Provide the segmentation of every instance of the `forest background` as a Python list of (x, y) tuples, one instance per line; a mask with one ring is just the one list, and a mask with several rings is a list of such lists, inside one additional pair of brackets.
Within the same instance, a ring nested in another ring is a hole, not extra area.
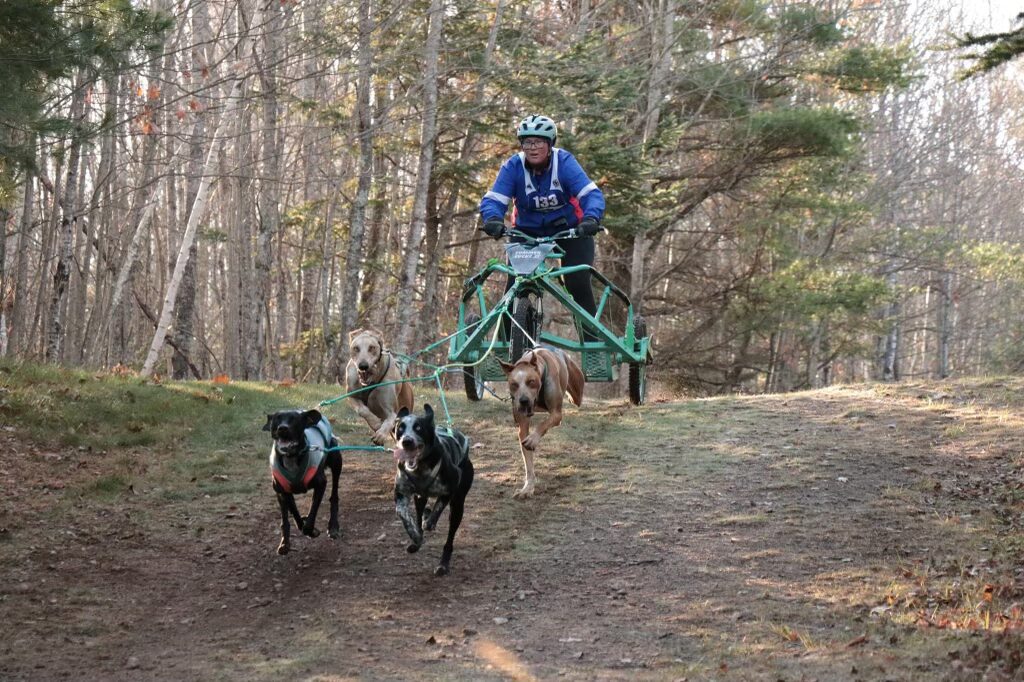
[(127, 368), (180, 377), (332, 381), (344, 360), (347, 332), (363, 325), (380, 328), (400, 352), (418, 350), (454, 331), (463, 280), (501, 248), (477, 231), (476, 206), (504, 158), (515, 151), (514, 124), (527, 113), (546, 113), (560, 125), (559, 145), (573, 151), (607, 196), (608, 208), (596, 267), (627, 291), (654, 336), (653, 378), (669, 388), (698, 393), (784, 391), (850, 381), (1014, 372), (1024, 369), (1024, 178), (1024, 76), (1014, 61), (972, 79), (956, 36), (1014, 27), (1015, 7), (955, 0), (880, 1), (652, 0), (409, 0), (8, 0), (0, 8), (0, 286), (0, 355), (93, 368)]

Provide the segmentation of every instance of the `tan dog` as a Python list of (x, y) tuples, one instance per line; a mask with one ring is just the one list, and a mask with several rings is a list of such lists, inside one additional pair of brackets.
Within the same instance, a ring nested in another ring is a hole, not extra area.
[[(513, 417), (519, 428), (519, 436), (525, 471), (525, 481), (523, 487), (513, 497), (530, 497), (534, 494), (535, 481), (532, 452), (538, 448), (541, 438), (552, 428), (559, 425), (562, 419), (562, 408), (564, 393), (568, 392), (573, 403), (577, 406), (581, 405), (585, 377), (578, 364), (562, 350), (539, 347), (527, 352), (514, 364), (500, 362), (507, 377), (512, 404)], [(533, 413), (538, 410), (548, 412), (548, 417), (531, 432), (530, 425)]]
[(346, 368), (346, 382), (349, 393), (365, 386), (386, 383), (348, 397), (352, 407), (366, 421), (373, 432), (372, 441), (380, 446), (391, 437), (398, 411), (403, 407), (412, 410), (414, 398), (411, 386), (406, 383), (396, 383), (404, 378), (402, 369), (390, 352), (385, 349), (382, 335), (373, 329), (362, 329), (351, 332), (349, 336), (350, 358)]

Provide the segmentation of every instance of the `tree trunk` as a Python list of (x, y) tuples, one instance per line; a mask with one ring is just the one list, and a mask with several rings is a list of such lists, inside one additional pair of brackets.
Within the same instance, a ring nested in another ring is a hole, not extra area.
[[(153, 157), (156, 151), (156, 139), (148, 137), (144, 142), (142, 190), (138, 193), (145, 193), (145, 197), (139, 199), (139, 203), (134, 209), (133, 214), (138, 214), (138, 218), (129, 218), (128, 224), (135, 224), (131, 238), (121, 258), (116, 280), (112, 292), (109, 307), (109, 314), (96, 335), (102, 339), (110, 332), (112, 344), (115, 335), (111, 328), (114, 321), (122, 319), (122, 306), (125, 290), (130, 287), (130, 279), (150, 223), (155, 212), (164, 175), (154, 181)], [(112, 355), (123, 361), (127, 349), (120, 343), (116, 343)], [(123, 341), (123, 329), (117, 336)]]
[(284, 24), (281, 4), (273, 4), (270, 9), (270, 14), (264, 36), (264, 61), (260, 70), (263, 92), (263, 120), (262, 143), (265, 166), (260, 182), (259, 213), (253, 263), (254, 278), (253, 297), (248, 309), (250, 319), (248, 325), (253, 334), (248, 343), (245, 363), (248, 377), (252, 379), (262, 379), (268, 342), (269, 306), (274, 237), (280, 228), (280, 212), (281, 142), (278, 124), (279, 111), (276, 72), (281, 59), (280, 33)]
[[(227, 104), (222, 114), (208, 152), (194, 202), (190, 209), (188, 220), (173, 274), (167, 288), (157, 328), (141, 372), (142, 377), (151, 376), (164, 343), (167, 330), (170, 324), (178, 292), (191, 251), (197, 227), (204, 214), (209, 196), (210, 180), (226, 132), (234, 121), (243, 101), (245, 77), (241, 69), (253, 51), (253, 38), (247, 33), (244, 38), (234, 70), (238, 75), (227, 98)], [(261, 26), (264, 0), (260, 0), (249, 26)]]
[[(84, 334), (86, 307), (88, 299), (87, 282), (92, 263), (91, 255), (94, 226), (91, 215), (93, 202), (86, 194), (86, 179), (90, 172), (88, 156), (80, 160), (77, 195), (79, 204), (77, 224), (74, 231), (73, 257), (65, 313), (66, 329), (62, 353), (63, 359), (74, 366), (81, 364), (80, 347), (80, 339)], [(95, 88), (95, 83), (90, 87)]]
[[(388, 161), (383, 151), (378, 149), (374, 152), (373, 169), (374, 180), (372, 186), (373, 198), (368, 209), (367, 219), (370, 229), (367, 254), (365, 259), (366, 271), (361, 287), (360, 299), (363, 312), (360, 322), (365, 325), (374, 325), (372, 311), (384, 308), (380, 275), (386, 267), (387, 255), (387, 239), (388, 231), (385, 227), (385, 210), (389, 185), (386, 169)], [(389, 102), (386, 88), (378, 86), (375, 93), (376, 104), (374, 118), (378, 123), (383, 120)]]
[(61, 218), (59, 236), (57, 262), (53, 277), (53, 287), (49, 309), (49, 325), (46, 344), (45, 359), (49, 362), (59, 362), (61, 358), (63, 338), (65, 334), (64, 323), (66, 312), (66, 302), (73, 257), (74, 236), (77, 220), (76, 214), (78, 202), (78, 175), (81, 152), (81, 145), (85, 117), (84, 106), (85, 89), (78, 77), (74, 90), (69, 118), (73, 121), (65, 185), (60, 201)]
[(28, 318), (27, 314), (28, 297), (27, 293), (28, 281), (28, 253), (33, 222), (36, 181), (30, 171), (25, 176), (23, 205), (17, 244), (17, 251), (14, 278), (14, 299), (10, 322), (10, 332), (8, 340), (8, 354), (17, 356), (23, 354), (25, 341), (30, 336), (25, 334), (24, 326)]
[[(359, 67), (356, 97), (356, 134), (359, 142), (358, 183), (356, 196), (351, 208), (349, 240), (345, 262), (345, 271), (341, 305), (342, 312), (338, 348), (346, 346), (349, 331), (355, 329), (359, 318), (359, 298), (361, 276), (365, 273), (364, 250), (367, 204), (368, 206), (373, 170), (373, 143), (370, 99), (373, 56), (372, 33), (373, 32), (371, 0), (359, 0)], [(331, 372), (339, 369), (331, 367)]]
[[(898, 300), (894, 300), (886, 309), (886, 319), (889, 326), (885, 337), (882, 361), (882, 368), (881, 377), (883, 381), (897, 381), (899, 377), (898, 359), (899, 349), (899, 316), (900, 304)], [(896, 272), (892, 272), (887, 277), (887, 283), (894, 292), (897, 282)]]
[(0, 358), (7, 355), (9, 338), (7, 324), (8, 320), (7, 316), (8, 302), (6, 267), (5, 269), (7, 250), (6, 245), (8, 232), (7, 225), (13, 214), (5, 207), (0, 207)]
[[(423, 251), (426, 257), (426, 268), (423, 287), (423, 303), (421, 319), (434, 320), (439, 319), (438, 303), (440, 292), (440, 265), (443, 255), (442, 250), (444, 239), (442, 229), (445, 225), (439, 219), (437, 208), (437, 182), (432, 178), (427, 191), (427, 211), (425, 243)], [(435, 327), (419, 324), (415, 338), (416, 348), (422, 348), (429, 344), (430, 337), (437, 331)]]
[[(433, 168), (433, 158), (437, 127), (438, 84), (437, 80), (444, 15), (444, 0), (432, 0), (428, 11), (429, 29), (424, 53), (425, 69), (423, 84), (423, 111), (420, 150), (415, 189), (410, 236), (406, 248), (400, 282), (402, 291), (413, 293), (420, 256), (420, 248), (425, 230), (429, 181)], [(399, 352), (407, 353), (411, 350), (410, 345), (415, 336), (415, 327), (414, 305), (399, 305), (397, 322), (398, 332), (396, 347)]]
[[(676, 0), (658, 0), (656, 9), (652, 9), (651, 24), (652, 29), (651, 44), (651, 58), (652, 70), (649, 79), (646, 110), (644, 114), (642, 140), (644, 159), (648, 154), (648, 150), (657, 132), (667, 79), (670, 72), (676, 8)], [(645, 272), (648, 249), (648, 240), (645, 230), (640, 229), (634, 234), (630, 275), (630, 300), (636, 313), (640, 313), (643, 308), (644, 291), (646, 287)], [(654, 189), (651, 180), (644, 182), (644, 190), (649, 193)]]
[(954, 309), (952, 292), (953, 278), (951, 273), (947, 272), (942, 274), (941, 279), (939, 302), (938, 366), (937, 368), (938, 378), (943, 379), (950, 377), (950, 349), (952, 337)]
[[(188, 251), (188, 258), (182, 277), (174, 312), (174, 321), (170, 335), (176, 352), (171, 356), (171, 376), (177, 380), (184, 380), (192, 376), (194, 365), (191, 357), (195, 332), (195, 317), (198, 258), (198, 251), (194, 241)], [(202, 162), (206, 114), (202, 111), (198, 111), (192, 133), (186, 187), (185, 207), (193, 206), (198, 190), (198, 176), (202, 171)], [(193, 6), (191, 14), (191, 26), (195, 40), (205, 42), (209, 36), (207, 4), (203, 1)], [(176, 231), (180, 225), (177, 208), (177, 174), (171, 174), (167, 181), (168, 185), (167, 221)], [(201, 74), (205, 61), (204, 47), (192, 51), (189, 65), (193, 73)], [(168, 55), (164, 76), (167, 82), (174, 82), (174, 57)], [(169, 272), (173, 272), (174, 263), (168, 263)], [(163, 9), (169, 12), (171, 8), (168, 3)]]

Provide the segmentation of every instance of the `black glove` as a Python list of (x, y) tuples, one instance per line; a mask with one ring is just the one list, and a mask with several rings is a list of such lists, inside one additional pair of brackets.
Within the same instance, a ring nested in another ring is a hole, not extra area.
[(499, 239), (503, 236), (505, 229), (505, 225), (503, 220), (498, 218), (492, 218), (487, 220), (486, 220), (481, 228), (485, 233), (495, 239)]
[(580, 234), (587, 236), (593, 236), (604, 230), (596, 218), (588, 216), (583, 219), (579, 224), (578, 227)]

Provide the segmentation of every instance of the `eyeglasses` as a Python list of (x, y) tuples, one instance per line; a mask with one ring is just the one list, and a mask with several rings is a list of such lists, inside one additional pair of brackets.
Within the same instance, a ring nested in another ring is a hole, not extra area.
[(521, 147), (524, 149), (535, 149), (544, 147), (548, 144), (546, 140), (540, 139), (526, 139), (521, 141)]

